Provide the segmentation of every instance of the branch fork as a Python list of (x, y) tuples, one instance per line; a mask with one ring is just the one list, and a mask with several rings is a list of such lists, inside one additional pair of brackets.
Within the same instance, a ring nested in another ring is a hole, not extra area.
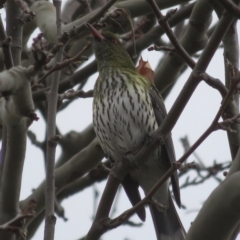
[(15, 233), (20, 239), (25, 239), (26, 237), (26, 232), (21, 229), (22, 223), (24, 219), (33, 217), (35, 214), (34, 209), (36, 206), (36, 201), (33, 199), (31, 199), (28, 203), (27, 209), (17, 214), (18, 215), (8, 222), (1, 225), (0, 226), (0, 231), (6, 231)]
[(165, 16), (163, 14), (158, 20), (159, 24), (162, 25), (162, 24), (167, 22), (177, 11), (179, 9), (176, 8), (174, 9), (169, 10)]

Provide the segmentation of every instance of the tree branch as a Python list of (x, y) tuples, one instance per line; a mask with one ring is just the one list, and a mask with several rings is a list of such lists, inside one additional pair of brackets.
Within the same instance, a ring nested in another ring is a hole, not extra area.
[[(57, 143), (59, 138), (56, 134), (56, 116), (57, 110), (58, 92), (58, 88), (61, 71), (59, 71), (53, 73), (50, 89), (47, 95), (48, 108), (47, 117), (47, 139), (46, 170), (46, 175), (45, 198), (45, 223), (44, 236), (44, 240), (54, 240), (54, 236), (55, 228), (56, 218), (54, 214), (55, 196), (55, 154)], [(54, 0), (53, 3), (56, 9), (56, 17), (57, 37), (60, 38), (62, 34), (61, 23), (61, 0)], [(62, 62), (63, 45), (56, 55), (56, 62)]]

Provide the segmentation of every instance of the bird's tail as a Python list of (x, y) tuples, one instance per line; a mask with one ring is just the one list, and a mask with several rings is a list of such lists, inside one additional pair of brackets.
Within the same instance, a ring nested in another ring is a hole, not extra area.
[(159, 211), (156, 206), (152, 205), (151, 203), (150, 208), (150, 209), (157, 237), (157, 240), (184, 240), (186, 235), (186, 233), (182, 224), (179, 218), (172, 200), (170, 195), (169, 197), (169, 206), (166, 211)]

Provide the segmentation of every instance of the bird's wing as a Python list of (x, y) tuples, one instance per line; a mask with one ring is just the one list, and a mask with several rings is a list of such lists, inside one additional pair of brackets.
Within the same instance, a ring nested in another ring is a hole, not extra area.
[[(133, 206), (135, 206), (139, 201), (140, 203), (141, 199), (140, 193), (138, 189), (139, 188), (139, 184), (135, 181), (134, 181), (130, 175), (131, 174), (127, 174), (124, 179), (122, 183), (122, 185), (132, 205)], [(146, 215), (145, 208), (143, 207), (137, 211), (137, 214), (142, 221), (145, 221), (146, 217)]]
[[(165, 107), (163, 100), (160, 94), (156, 88), (152, 87), (149, 92), (151, 99), (154, 112), (158, 126), (160, 126), (167, 113)], [(175, 153), (172, 140), (171, 133), (165, 138), (165, 143), (162, 147), (161, 151), (168, 156), (164, 159), (168, 159), (168, 163), (169, 167), (173, 164), (172, 163), (176, 161)], [(181, 203), (180, 194), (179, 184), (177, 172), (175, 172), (171, 177), (172, 186), (175, 199), (178, 206), (181, 207)]]

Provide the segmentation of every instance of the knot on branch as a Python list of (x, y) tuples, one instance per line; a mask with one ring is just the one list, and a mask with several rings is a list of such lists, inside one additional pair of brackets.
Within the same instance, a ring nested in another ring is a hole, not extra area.
[(23, 221), (25, 218), (29, 218), (34, 216), (35, 212), (34, 210), (36, 206), (36, 201), (33, 199), (31, 199), (27, 204), (27, 209), (17, 214), (18, 215), (8, 222), (3, 224), (4, 225), (0, 225), (0, 231), (5, 231), (15, 233), (19, 240), (20, 239), (26, 239), (26, 232), (21, 229), (22, 225), (23, 225)]
[[(108, 217), (107, 217), (103, 219), (98, 222), (98, 226), (97, 226), (99, 230), (100, 231), (101, 231), (105, 232), (106, 230), (116, 228), (116, 226), (115, 228), (116, 223)], [(112, 225), (114, 226), (111, 226)]]
[(5, 91), (1, 92), (1, 96), (5, 98), (5, 100), (9, 100), (7, 99), (15, 92), (13, 91), (9, 90), (11, 91)]
[(228, 171), (224, 171), (223, 173), (223, 177), (224, 175), (226, 177), (228, 173)]
[(165, 16), (163, 14), (158, 21), (159, 21), (159, 24), (163, 24), (167, 22), (177, 11), (179, 9), (176, 8), (174, 9), (169, 10)]
[(64, 33), (59, 37), (59, 40), (58, 38), (59, 42), (63, 44), (64, 45), (67, 43), (70, 37), (70, 33), (66, 32), (62, 32)]
[(31, 111), (27, 113), (26, 116), (26, 117), (30, 118), (31, 121), (38, 121), (39, 119), (39, 118), (35, 112)]
[(22, 19), (24, 22), (28, 22), (32, 21), (35, 16), (35, 13), (29, 9), (27, 11), (27, 9), (23, 11)]
[(200, 81), (203, 79), (203, 80), (208, 79), (206, 74), (203, 72), (198, 71), (194, 71), (190, 74), (192, 74), (192, 78), (195, 80)]
[(35, 13), (34, 12), (30, 10), (28, 5), (25, 1), (21, 0), (13, 0), (16, 5), (23, 11), (22, 20), (23, 21), (25, 22), (32, 21), (32, 20), (35, 16)]
[(237, 68), (227, 59), (226, 58), (226, 63), (228, 70), (231, 81), (230, 89), (229, 90), (232, 88), (234, 88), (235, 89), (239, 83), (240, 81), (240, 76), (238, 68)]
[(113, 7), (112, 8), (111, 7), (107, 13), (106, 13), (104, 17), (100, 19), (100, 23), (112, 23), (110, 24), (115, 25), (122, 29), (123, 29), (124, 25), (128, 24), (131, 20), (130, 13), (125, 9)]
[(56, 222), (56, 216), (54, 215), (49, 215), (46, 217), (46, 221), (51, 224), (55, 224)]
[(180, 170), (182, 167), (183, 169), (183, 164), (181, 162), (177, 161), (175, 162), (173, 162), (172, 165), (175, 169)]
[(11, 36), (7, 36), (6, 39), (3, 40), (2, 44), (2, 48), (9, 49), (10, 45), (11, 47), (12, 41), (12, 37)]
[(48, 51), (47, 48), (48, 48), (47, 44), (43, 42), (42, 37), (43, 39), (43, 34), (41, 33), (35, 38), (33, 38), (32, 50), (32, 54), (34, 59), (34, 64), (35, 71), (37, 71), (49, 62), (54, 56), (54, 54), (53, 53)]
[(56, 135), (52, 137), (48, 140), (48, 143), (52, 146), (56, 147), (59, 141), (62, 137), (60, 135)]
[(36, 199), (30, 199), (27, 205), (27, 207), (22, 213), (26, 215), (32, 215), (32, 217), (35, 213), (35, 210), (37, 202)]
[(224, 130), (230, 133), (236, 133), (236, 131), (231, 128), (231, 125), (234, 124), (239, 124), (240, 122), (240, 114), (237, 115), (231, 118), (229, 118), (221, 122), (216, 125), (215, 130), (220, 130), (218, 129)]
[(193, 162), (189, 163), (183, 165), (182, 163), (178, 169), (180, 171), (186, 171), (190, 169), (195, 169), (199, 167), (199, 165), (197, 163)]
[(149, 50), (147, 51), (154, 51), (152, 50), (159, 51), (167, 51), (176, 53), (175, 48), (166, 46), (158, 46), (155, 44), (147, 49)]
[(147, 202), (150, 202), (148, 203), (154, 206), (161, 212), (165, 212), (167, 209), (167, 207), (162, 204), (161, 203), (156, 201), (157, 200), (151, 199)]
[(223, 169), (224, 165), (220, 163), (221, 164), (216, 163), (216, 161), (214, 161), (214, 165), (211, 167), (207, 168), (207, 169), (209, 173), (209, 174), (214, 175), (215, 175), (220, 171)]
[(88, 90), (90, 91), (85, 92), (82, 90), (75, 91), (74, 89), (72, 89), (68, 90), (68, 91), (64, 93), (59, 95), (59, 99), (57, 100), (61, 103), (64, 100), (69, 100), (77, 98), (89, 98), (93, 97), (93, 90)]
[(114, 11), (109, 11), (105, 16), (112, 18), (117, 18), (121, 16), (121, 11), (118, 10), (121, 10), (117, 8), (116, 7)]

